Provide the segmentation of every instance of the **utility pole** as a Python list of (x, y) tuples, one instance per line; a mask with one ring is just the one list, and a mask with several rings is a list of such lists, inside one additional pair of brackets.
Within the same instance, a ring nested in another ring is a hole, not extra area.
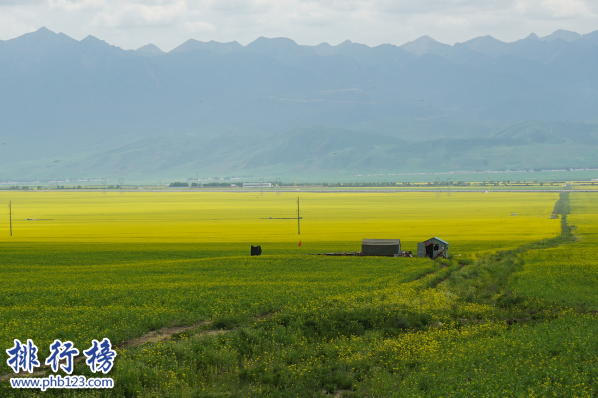
[(12, 236), (12, 216), (11, 201), (9, 201), (9, 216), (10, 232), (10, 236)]
[(297, 205), (297, 212), (298, 218), (297, 216), (298, 222), (298, 235), (300, 235), (300, 205), (299, 198), (298, 196)]

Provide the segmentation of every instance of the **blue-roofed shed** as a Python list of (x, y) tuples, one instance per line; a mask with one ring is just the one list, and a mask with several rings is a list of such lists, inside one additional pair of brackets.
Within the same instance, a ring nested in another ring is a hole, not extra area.
[(449, 254), (449, 243), (437, 237), (433, 237), (423, 242), (418, 243), (417, 248), (417, 257), (429, 257), (434, 259), (440, 256), (446, 258)]

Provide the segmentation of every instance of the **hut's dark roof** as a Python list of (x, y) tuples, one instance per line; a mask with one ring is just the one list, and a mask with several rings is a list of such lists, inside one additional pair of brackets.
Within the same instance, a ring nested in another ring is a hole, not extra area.
[(431, 238), (423, 242), (427, 242), (433, 239), (434, 239), (443, 243), (447, 245), (449, 245), (449, 243), (444, 240), (441, 239), (437, 237), (432, 237), (434, 238)]
[(400, 239), (363, 239), (362, 244), (363, 245), (372, 245), (376, 246), (389, 245), (399, 245), (400, 243)]

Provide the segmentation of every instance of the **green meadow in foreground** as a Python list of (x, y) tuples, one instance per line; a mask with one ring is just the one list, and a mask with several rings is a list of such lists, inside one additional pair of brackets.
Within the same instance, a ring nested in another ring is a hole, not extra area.
[[(595, 397), (598, 393), (598, 323), (595, 315), (598, 265), (589, 249), (598, 238), (598, 198), (593, 194), (562, 194), (554, 209), (560, 216), (561, 234), (555, 237), (551, 230), (543, 240), (500, 245), (506, 250), (470, 251), (447, 259), (299, 256), (285, 252), (285, 245), (271, 247), (281, 253), (250, 258), (235, 245), (146, 244), (41, 244), (21, 243), (5, 246), (0, 274), (0, 344), (9, 348), (14, 338), (35, 340), (43, 360), (48, 353), (48, 345), (55, 339), (70, 339), (79, 347), (88, 347), (91, 339), (107, 337), (120, 348), (110, 375), (116, 382), (111, 390), (13, 390), (7, 380), (0, 382), (0, 396), (179, 397), (316, 397), (321, 396), (366, 397), (412, 397), (531, 396)], [(125, 344), (151, 330), (171, 326), (190, 326), (171, 330), (166, 341)], [(81, 361), (73, 373), (98, 378)], [(11, 371), (3, 360), (1, 375)]]

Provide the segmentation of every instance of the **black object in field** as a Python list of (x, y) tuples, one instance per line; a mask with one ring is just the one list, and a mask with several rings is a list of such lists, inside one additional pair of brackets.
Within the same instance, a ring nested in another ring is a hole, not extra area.
[(261, 255), (262, 251), (261, 246), (253, 246), (252, 244), (251, 249), (251, 256), (256, 256)]

